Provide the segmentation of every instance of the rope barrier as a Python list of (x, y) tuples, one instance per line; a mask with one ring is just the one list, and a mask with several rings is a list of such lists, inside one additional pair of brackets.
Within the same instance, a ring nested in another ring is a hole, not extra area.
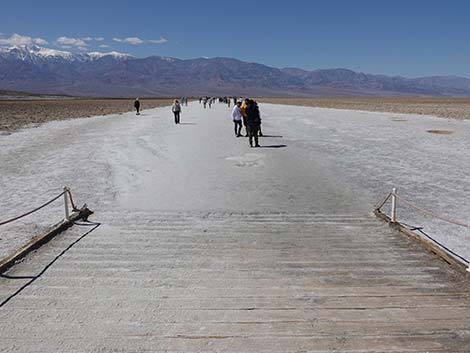
[(460, 221), (453, 220), (447, 217), (439, 215), (431, 211), (422, 208), (408, 201), (400, 196), (396, 194), (394, 194), (395, 197), (410, 207), (427, 215), (455, 225), (462, 226), (468, 228), (470, 228), (470, 224), (465, 223)]
[[(0, 226), (7, 224), (27, 216), (38, 211), (47, 206), (61, 197), (66, 193), (68, 192), (70, 196), (70, 191), (66, 190), (61, 193), (55, 197), (51, 200), (34, 209), (23, 214), (19, 216), (0, 222)], [(72, 205), (74, 204), (71, 201)], [(75, 210), (75, 206), (73, 206), (74, 208)]]
[[(411, 202), (398, 195), (394, 189), (391, 193), (389, 193), (382, 203), (377, 206), (375, 210), (381, 213), (381, 209), (388, 200), (392, 197), (392, 214), (396, 206), (395, 200), (398, 199), (406, 205), (415, 210), (427, 216), (433, 217), (448, 223), (464, 227), (466, 228), (470, 228), (470, 224), (460, 221), (452, 219), (446, 216), (440, 215), (428, 210), (418, 206)], [(400, 221), (400, 225), (408, 228), (409, 230), (418, 232), (446, 252), (451, 256), (469, 266), (467, 271), (470, 271), (470, 265), (470, 261), (455, 252), (437, 240), (432, 237), (428, 234), (423, 231), (424, 227), (414, 226), (405, 223)], [(392, 220), (393, 223), (397, 221)]]
[(65, 192), (67, 192), (72, 208), (73, 211), (78, 211), (78, 209), (75, 204), (73, 200), (73, 197), (71, 192), (70, 189), (67, 188)]
[(385, 198), (375, 209), (379, 212), (392, 195), (410, 207), (424, 214), (441, 220), (452, 224), (468, 228), (470, 228), (470, 224), (464, 222), (451, 219), (445, 216), (439, 215), (433, 212), (420, 207), (409, 201), (405, 199), (396, 193), (390, 192)]
[(392, 195), (392, 193), (390, 192), (379, 205), (374, 209), (379, 210), (384, 206), (384, 205), (390, 198)]

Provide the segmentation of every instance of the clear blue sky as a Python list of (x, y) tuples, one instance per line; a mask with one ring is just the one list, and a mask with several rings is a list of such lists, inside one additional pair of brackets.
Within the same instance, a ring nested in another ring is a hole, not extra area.
[[(223, 56), (261, 63), (276, 67), (297, 67), (308, 69), (342, 67), (364, 72), (415, 76), (441, 74), (454, 74), (470, 77), (470, 1), (448, 0), (407, 0), (348, 0), (311, 1), (301, 0), (279, 1), (195, 1), (137, 0), (133, 1), (83, 0), (79, 1), (37, 0), (2, 1), (0, 15), (0, 44), (6, 45), (20, 38), (11, 38), (12, 33), (47, 40), (50, 48), (64, 47), (69, 50), (108, 51), (113, 50), (129, 53), (139, 57), (158, 55), (186, 58)], [(73, 39), (89, 39), (80, 43)]]

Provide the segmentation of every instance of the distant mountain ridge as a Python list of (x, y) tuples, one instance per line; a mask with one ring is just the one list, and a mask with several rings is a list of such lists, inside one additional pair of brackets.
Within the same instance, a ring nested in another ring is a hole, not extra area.
[(414, 78), (359, 73), (348, 69), (324, 69), (309, 71), (296, 68), (279, 69), (256, 63), (249, 63), (230, 58), (201, 58), (184, 60), (175, 58), (154, 56), (143, 58), (137, 58), (130, 55), (116, 52), (105, 53), (95, 52), (79, 54), (40, 47), (15, 46), (10, 48), (0, 47), (0, 89), (10, 90), (83, 96), (118, 97), (141, 96), (177, 96), (182, 95), (195, 96), (204, 95), (273, 96), (397, 96), (415, 95), (426, 96), (470, 96), (470, 79), (456, 76), (441, 76)]

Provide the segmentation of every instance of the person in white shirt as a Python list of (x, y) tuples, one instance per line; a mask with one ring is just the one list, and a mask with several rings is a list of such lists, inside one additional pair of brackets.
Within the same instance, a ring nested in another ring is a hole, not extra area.
[(235, 136), (237, 137), (241, 137), (242, 121), (243, 116), (240, 108), (241, 106), (241, 102), (237, 102), (237, 103), (233, 108), (231, 116), (234, 123), (234, 128)]
[(175, 123), (175, 124), (179, 124), (180, 122), (181, 106), (178, 100), (175, 100), (173, 105), (172, 106), (172, 112), (174, 113)]

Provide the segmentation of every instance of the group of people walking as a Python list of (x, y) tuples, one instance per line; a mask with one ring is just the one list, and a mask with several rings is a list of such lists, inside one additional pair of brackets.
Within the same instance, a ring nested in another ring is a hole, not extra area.
[[(208, 103), (210, 107), (216, 101), (230, 105), (233, 99), (234, 107), (231, 113), (231, 117), (234, 124), (234, 132), (236, 137), (242, 137), (242, 128), (245, 127), (245, 137), (249, 137), (249, 145), (252, 147), (260, 147), (258, 137), (263, 136), (261, 129), (261, 116), (257, 102), (252, 99), (246, 98), (242, 100), (239, 100), (235, 97), (225, 97), (221, 98), (207, 97), (200, 97), (199, 102), (203, 104), (205, 109)], [(182, 110), (182, 105), (188, 105), (188, 97), (182, 97), (181, 102), (177, 99), (174, 100), (171, 109), (173, 113), (175, 124), (180, 124), (180, 118)], [(140, 103), (139, 98), (136, 98), (134, 102), (134, 106), (137, 115), (140, 115)]]
[(241, 131), (244, 124), (246, 132), (245, 137), (249, 137), (249, 141), (250, 147), (260, 147), (258, 137), (263, 135), (261, 129), (261, 117), (259, 109), (257, 102), (251, 99), (247, 98), (242, 101), (236, 101), (235, 105), (232, 111), (231, 117), (233, 121), (234, 125), (234, 131), (236, 137), (242, 137)]
[(235, 105), (238, 99), (237, 97), (214, 97), (202, 96), (204, 97), (199, 97), (199, 101), (200, 105), (202, 103), (204, 108), (207, 108), (207, 105), (210, 109), (214, 103), (218, 101), (220, 103), (224, 103), (228, 105), (228, 107), (230, 107), (232, 102), (233, 101)]

